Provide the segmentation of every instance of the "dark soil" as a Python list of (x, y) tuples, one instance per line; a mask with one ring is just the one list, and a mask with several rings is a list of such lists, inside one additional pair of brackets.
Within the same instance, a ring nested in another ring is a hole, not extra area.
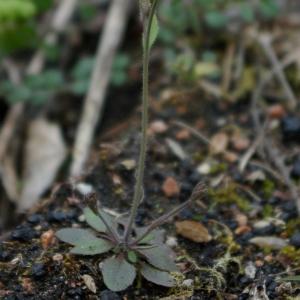
[[(21, 299), (160, 299), (168, 296), (173, 299), (267, 299), (265, 298), (252, 298), (251, 293), (266, 293), (270, 299), (288, 299), (299, 294), (299, 290), (278, 279), (287, 276), (287, 268), (295, 269), (300, 267), (300, 223), (297, 217), (295, 204), (285, 191), (284, 186), (266, 172), (264, 181), (249, 181), (246, 176), (262, 169), (249, 163), (243, 175), (238, 171), (237, 162), (229, 162), (221, 155), (214, 155), (214, 171), (207, 175), (200, 174), (196, 168), (207, 158), (212, 156), (203, 142), (191, 134), (183, 138), (178, 138), (178, 132), (184, 130), (173, 123), (180, 119), (210, 137), (221, 130), (229, 133), (235, 125), (244, 128), (250, 141), (255, 138), (253, 132), (246, 128), (252, 128), (251, 118), (248, 113), (250, 105), (244, 102), (243, 106), (224, 102), (210, 101), (207, 96), (196, 92), (184, 94), (173, 91), (167, 97), (160, 97), (164, 100), (153, 100), (151, 116), (153, 120), (159, 120), (166, 123), (168, 129), (162, 133), (152, 133), (150, 139), (145, 182), (145, 200), (140, 207), (136, 222), (140, 225), (146, 224), (154, 218), (187, 199), (194, 186), (201, 181), (207, 184), (208, 192), (203, 203), (195, 203), (180, 213), (176, 220), (200, 220), (209, 230), (214, 239), (210, 243), (198, 244), (176, 235), (174, 222), (170, 221), (165, 227), (167, 236), (176, 237), (178, 244), (175, 248), (178, 258), (178, 264), (185, 277), (194, 280), (190, 286), (182, 284), (182, 279), (178, 278), (179, 288), (165, 289), (143, 281), (140, 290), (135, 285), (121, 293), (114, 293), (107, 290), (103, 283), (98, 266), (103, 257), (86, 258), (70, 255), (68, 246), (52, 238), (49, 246), (41, 237), (44, 233), (75, 225), (82, 227), (86, 226), (81, 217), (83, 205), (93, 206), (97, 200), (104, 206), (118, 212), (123, 212), (129, 210), (134, 182), (134, 170), (127, 170), (121, 163), (127, 159), (136, 159), (138, 154), (138, 114), (105, 131), (91, 156), (90, 171), (78, 181), (93, 186), (94, 195), (85, 195), (74, 185), (63, 183), (55, 187), (52, 197), (44, 201), (27, 215), (25, 221), (4, 237), (0, 243), (0, 299)], [(270, 247), (259, 247), (252, 244), (248, 240), (260, 236), (271, 236), (284, 239), (289, 244), (280, 250), (275, 250)], [(181, 188), (179, 196), (167, 199), (162, 190), (163, 181), (169, 176), (174, 177)], [(187, 155), (186, 159), (180, 160), (167, 145), (166, 138), (172, 139), (181, 145)], [(81, 277), (86, 274), (92, 276), (98, 289), (95, 294), (88, 289)], [(238, 220), (237, 215), (245, 216), (248, 220), (244, 232)], [(262, 227), (254, 226), (260, 220), (268, 220), (268, 224)], [(251, 277), (250, 266), (254, 271)], [(282, 134), (279, 128), (276, 134)], [(282, 148), (281, 138), (278, 143)], [(247, 192), (249, 189), (255, 196)]]

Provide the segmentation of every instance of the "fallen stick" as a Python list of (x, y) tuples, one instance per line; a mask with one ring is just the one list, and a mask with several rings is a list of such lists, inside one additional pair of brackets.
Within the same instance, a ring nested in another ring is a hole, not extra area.
[(260, 35), (257, 39), (265, 54), (268, 58), (273, 67), (274, 72), (277, 76), (278, 80), (281, 84), (287, 98), (289, 108), (294, 110), (297, 105), (297, 98), (296, 98), (294, 93), (288, 82), (284, 73), (282, 69), (280, 61), (279, 61), (275, 52), (271, 44), (271, 37), (268, 35)]
[(109, 11), (102, 35), (99, 40), (94, 69), (92, 74), (90, 86), (84, 102), (83, 112), (76, 135), (73, 153), (73, 159), (70, 171), (70, 176), (78, 176), (82, 171), (87, 159), (90, 149), (95, 129), (96, 126), (101, 117), (105, 101), (106, 92), (110, 77), (113, 60), (121, 41), (129, 13), (129, 11), (131, 0), (114, 0), (111, 5)]

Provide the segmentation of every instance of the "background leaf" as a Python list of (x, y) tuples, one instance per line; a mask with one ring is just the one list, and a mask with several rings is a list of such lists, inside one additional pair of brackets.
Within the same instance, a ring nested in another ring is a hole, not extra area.
[(162, 286), (171, 287), (175, 285), (175, 282), (171, 275), (167, 272), (156, 269), (145, 263), (142, 265), (141, 272), (142, 276), (149, 281)]
[(136, 276), (136, 271), (134, 266), (127, 262), (124, 258), (110, 257), (104, 261), (101, 270), (103, 277), (105, 285), (112, 291), (120, 291), (124, 290), (132, 284)]

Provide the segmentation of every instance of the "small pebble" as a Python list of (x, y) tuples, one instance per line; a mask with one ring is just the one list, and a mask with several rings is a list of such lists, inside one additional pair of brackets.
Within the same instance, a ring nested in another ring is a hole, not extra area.
[(10, 255), (8, 251), (1, 249), (1, 246), (0, 248), (0, 261), (7, 261), (9, 259)]
[(291, 171), (291, 176), (296, 179), (299, 179), (300, 177), (300, 156), (299, 156), (294, 163)]
[(34, 229), (28, 226), (24, 226), (20, 225), (22, 226), (18, 226), (11, 234), (12, 239), (25, 242), (28, 241), (32, 240), (35, 236), (36, 238), (36, 233)]
[(176, 237), (168, 236), (170, 237), (167, 237), (166, 243), (169, 247), (174, 248), (178, 246), (178, 242)]
[(58, 253), (54, 255), (53, 254), (52, 260), (56, 262), (59, 262), (63, 260), (63, 255), (59, 253)]
[(300, 232), (295, 232), (297, 233), (294, 233), (290, 239), (290, 244), (293, 246), (297, 248), (300, 248)]
[(234, 231), (236, 235), (242, 235), (246, 233), (251, 232), (251, 227), (250, 227), (246, 225), (242, 225), (235, 229), (235, 231)]
[(273, 119), (282, 119), (286, 114), (286, 112), (284, 108), (281, 104), (274, 104), (269, 107), (267, 111), (269, 117)]
[(178, 182), (174, 179), (176, 178), (171, 177), (167, 177), (163, 184), (162, 189), (163, 191), (165, 196), (169, 198), (178, 196), (180, 192), (180, 188)]
[(88, 195), (94, 192), (93, 186), (89, 184), (82, 182), (77, 184), (76, 183), (75, 189), (79, 192), (84, 196)]
[(300, 140), (300, 118), (295, 116), (288, 116), (284, 118), (283, 117), (281, 124), (282, 134), (284, 141), (295, 142), (299, 142)]
[(100, 300), (121, 300), (121, 298), (114, 292), (109, 290), (105, 290), (100, 293)]
[(184, 286), (188, 287), (192, 287), (194, 283), (195, 282), (191, 279), (187, 279), (183, 281), (182, 284)]
[(254, 279), (255, 277), (257, 268), (256, 267), (253, 262), (249, 261), (251, 262), (248, 262), (245, 268), (245, 275), (249, 278)]
[(44, 276), (46, 273), (45, 267), (43, 263), (37, 263), (32, 266), (31, 271), (32, 276), (36, 279), (38, 279)]
[(164, 133), (168, 130), (168, 126), (164, 121), (160, 120), (156, 120), (154, 121), (149, 125), (149, 129), (148, 132), (153, 133), (160, 134)]
[(53, 245), (53, 244), (55, 240), (55, 235), (53, 230), (51, 229), (47, 231), (42, 234), (40, 238), (42, 246), (44, 250), (49, 248), (49, 246)]
[(264, 265), (264, 261), (260, 260), (256, 260), (255, 262), (255, 266), (259, 268), (263, 266)]
[(51, 222), (61, 222), (66, 220), (66, 218), (67, 218), (65, 213), (61, 211), (50, 211), (47, 216), (48, 221)]
[(32, 214), (34, 215), (30, 215), (27, 219), (28, 222), (35, 225), (39, 223), (43, 220), (43, 216), (38, 214)]
[(259, 247), (264, 248), (266, 247), (269, 248), (277, 250), (280, 250), (288, 245), (288, 243), (283, 239), (275, 237), (269, 236), (263, 236), (259, 237), (255, 237), (249, 240), (250, 243), (254, 244)]

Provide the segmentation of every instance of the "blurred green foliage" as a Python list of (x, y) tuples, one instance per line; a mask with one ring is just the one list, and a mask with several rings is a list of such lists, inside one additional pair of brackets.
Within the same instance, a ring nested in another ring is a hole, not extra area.
[(53, 0), (0, 0), (0, 53), (5, 54), (12, 52), (16, 50), (35, 46), (38, 42), (37, 37), (37, 32), (38, 26), (35, 19), (41, 13), (49, 8), (53, 4)]
[(22, 84), (18, 85), (13, 84), (11, 81), (7, 80), (1, 82), (0, 87), (0, 95), (4, 97), (9, 104), (13, 104), (19, 102), (29, 102), (35, 105), (40, 105), (45, 103), (52, 96), (59, 90), (63, 88), (64, 84), (63, 74), (57, 70), (48, 70), (38, 75), (27, 76), (24, 80)]
[[(73, 93), (77, 95), (84, 95), (88, 91), (91, 73), (95, 64), (95, 60), (94, 57), (84, 57), (86, 58), (81, 58), (71, 71), (71, 81), (70, 88)], [(115, 58), (112, 68), (111, 79), (111, 84), (114, 86), (119, 86), (124, 85), (127, 81), (128, 77), (127, 72), (128, 74), (128, 68), (130, 63), (130, 59), (128, 55), (123, 53), (119, 53)]]
[[(177, 48), (178, 41), (186, 41), (190, 35), (201, 36), (206, 28), (223, 32), (230, 21), (227, 13), (233, 6), (238, 13), (239, 18), (246, 24), (255, 21), (258, 15), (263, 19), (270, 20), (278, 15), (279, 10), (274, 0), (264, 0), (258, 1), (256, 7), (243, 0), (163, 0), (160, 6), (159, 17), (161, 25), (159, 39), (162, 45), (168, 72), (187, 83), (203, 78), (214, 80), (220, 78), (220, 69), (217, 52), (204, 50), (200, 53), (188, 50), (190, 46)], [(54, 5), (54, 0), (0, 0), (0, 55), (10, 54), (16, 51), (31, 48), (43, 48), (48, 62), (56, 62), (62, 53), (59, 45), (51, 46), (40, 43), (37, 32), (38, 28), (37, 18)], [(36, 104), (42, 104), (56, 92), (63, 90), (82, 96), (88, 91), (90, 79), (94, 64), (94, 57), (80, 57), (74, 67), (66, 75), (56, 69), (47, 70), (37, 76), (28, 76), (24, 79), (22, 84), (17, 86), (8, 81), (1, 81), (0, 86), (0, 94), (9, 104), (21, 101), (26, 101)], [(122, 86), (128, 82), (128, 69), (131, 61), (127, 54), (121, 53), (115, 57), (110, 83), (114, 86)], [(80, 22), (85, 23), (96, 17), (98, 13), (97, 7), (83, 1), (79, 5), (78, 15)], [(99, 0), (101, 4), (105, 4), (109, 0)], [(192, 44), (191, 49), (195, 49)]]
[[(175, 76), (179, 81), (185, 84), (193, 83), (197, 80), (204, 78), (214, 80), (220, 78), (220, 57), (219, 53), (215, 51), (213, 47), (208, 51), (204, 49), (202, 41), (209, 41), (210, 37), (205, 38), (205, 34), (209, 31), (215, 33), (214, 38), (215, 41), (220, 40), (220, 35), (224, 35), (229, 27), (234, 24), (239, 29), (244, 25), (252, 24), (257, 21), (271, 21), (279, 15), (280, 11), (275, 0), (262, 0), (255, 2), (240, 0), (166, 0), (161, 2), (159, 14), (159, 18), (161, 22), (161, 29), (159, 35), (159, 39), (164, 48), (165, 65), (168, 73)], [(247, 92), (250, 84), (251, 75), (247, 69), (247, 74), (243, 74), (243, 80), (244, 84), (238, 92), (239, 95), (232, 95), (236, 97)], [(198, 45), (202, 50), (200, 51), (196, 50)]]
[(174, 42), (179, 35), (182, 35), (190, 31), (197, 33), (201, 32), (202, 25), (215, 29), (220, 29), (224, 30), (224, 26), (226, 26), (230, 20), (228, 12), (233, 6), (241, 20), (246, 23), (254, 22), (258, 15), (263, 18), (268, 19), (276, 17), (279, 12), (279, 8), (274, 0), (262, 0), (258, 2), (256, 6), (252, 5), (248, 1), (240, 0), (170, 0), (161, 2), (159, 15), (163, 23), (160, 34), (161, 41), (168, 43)]

